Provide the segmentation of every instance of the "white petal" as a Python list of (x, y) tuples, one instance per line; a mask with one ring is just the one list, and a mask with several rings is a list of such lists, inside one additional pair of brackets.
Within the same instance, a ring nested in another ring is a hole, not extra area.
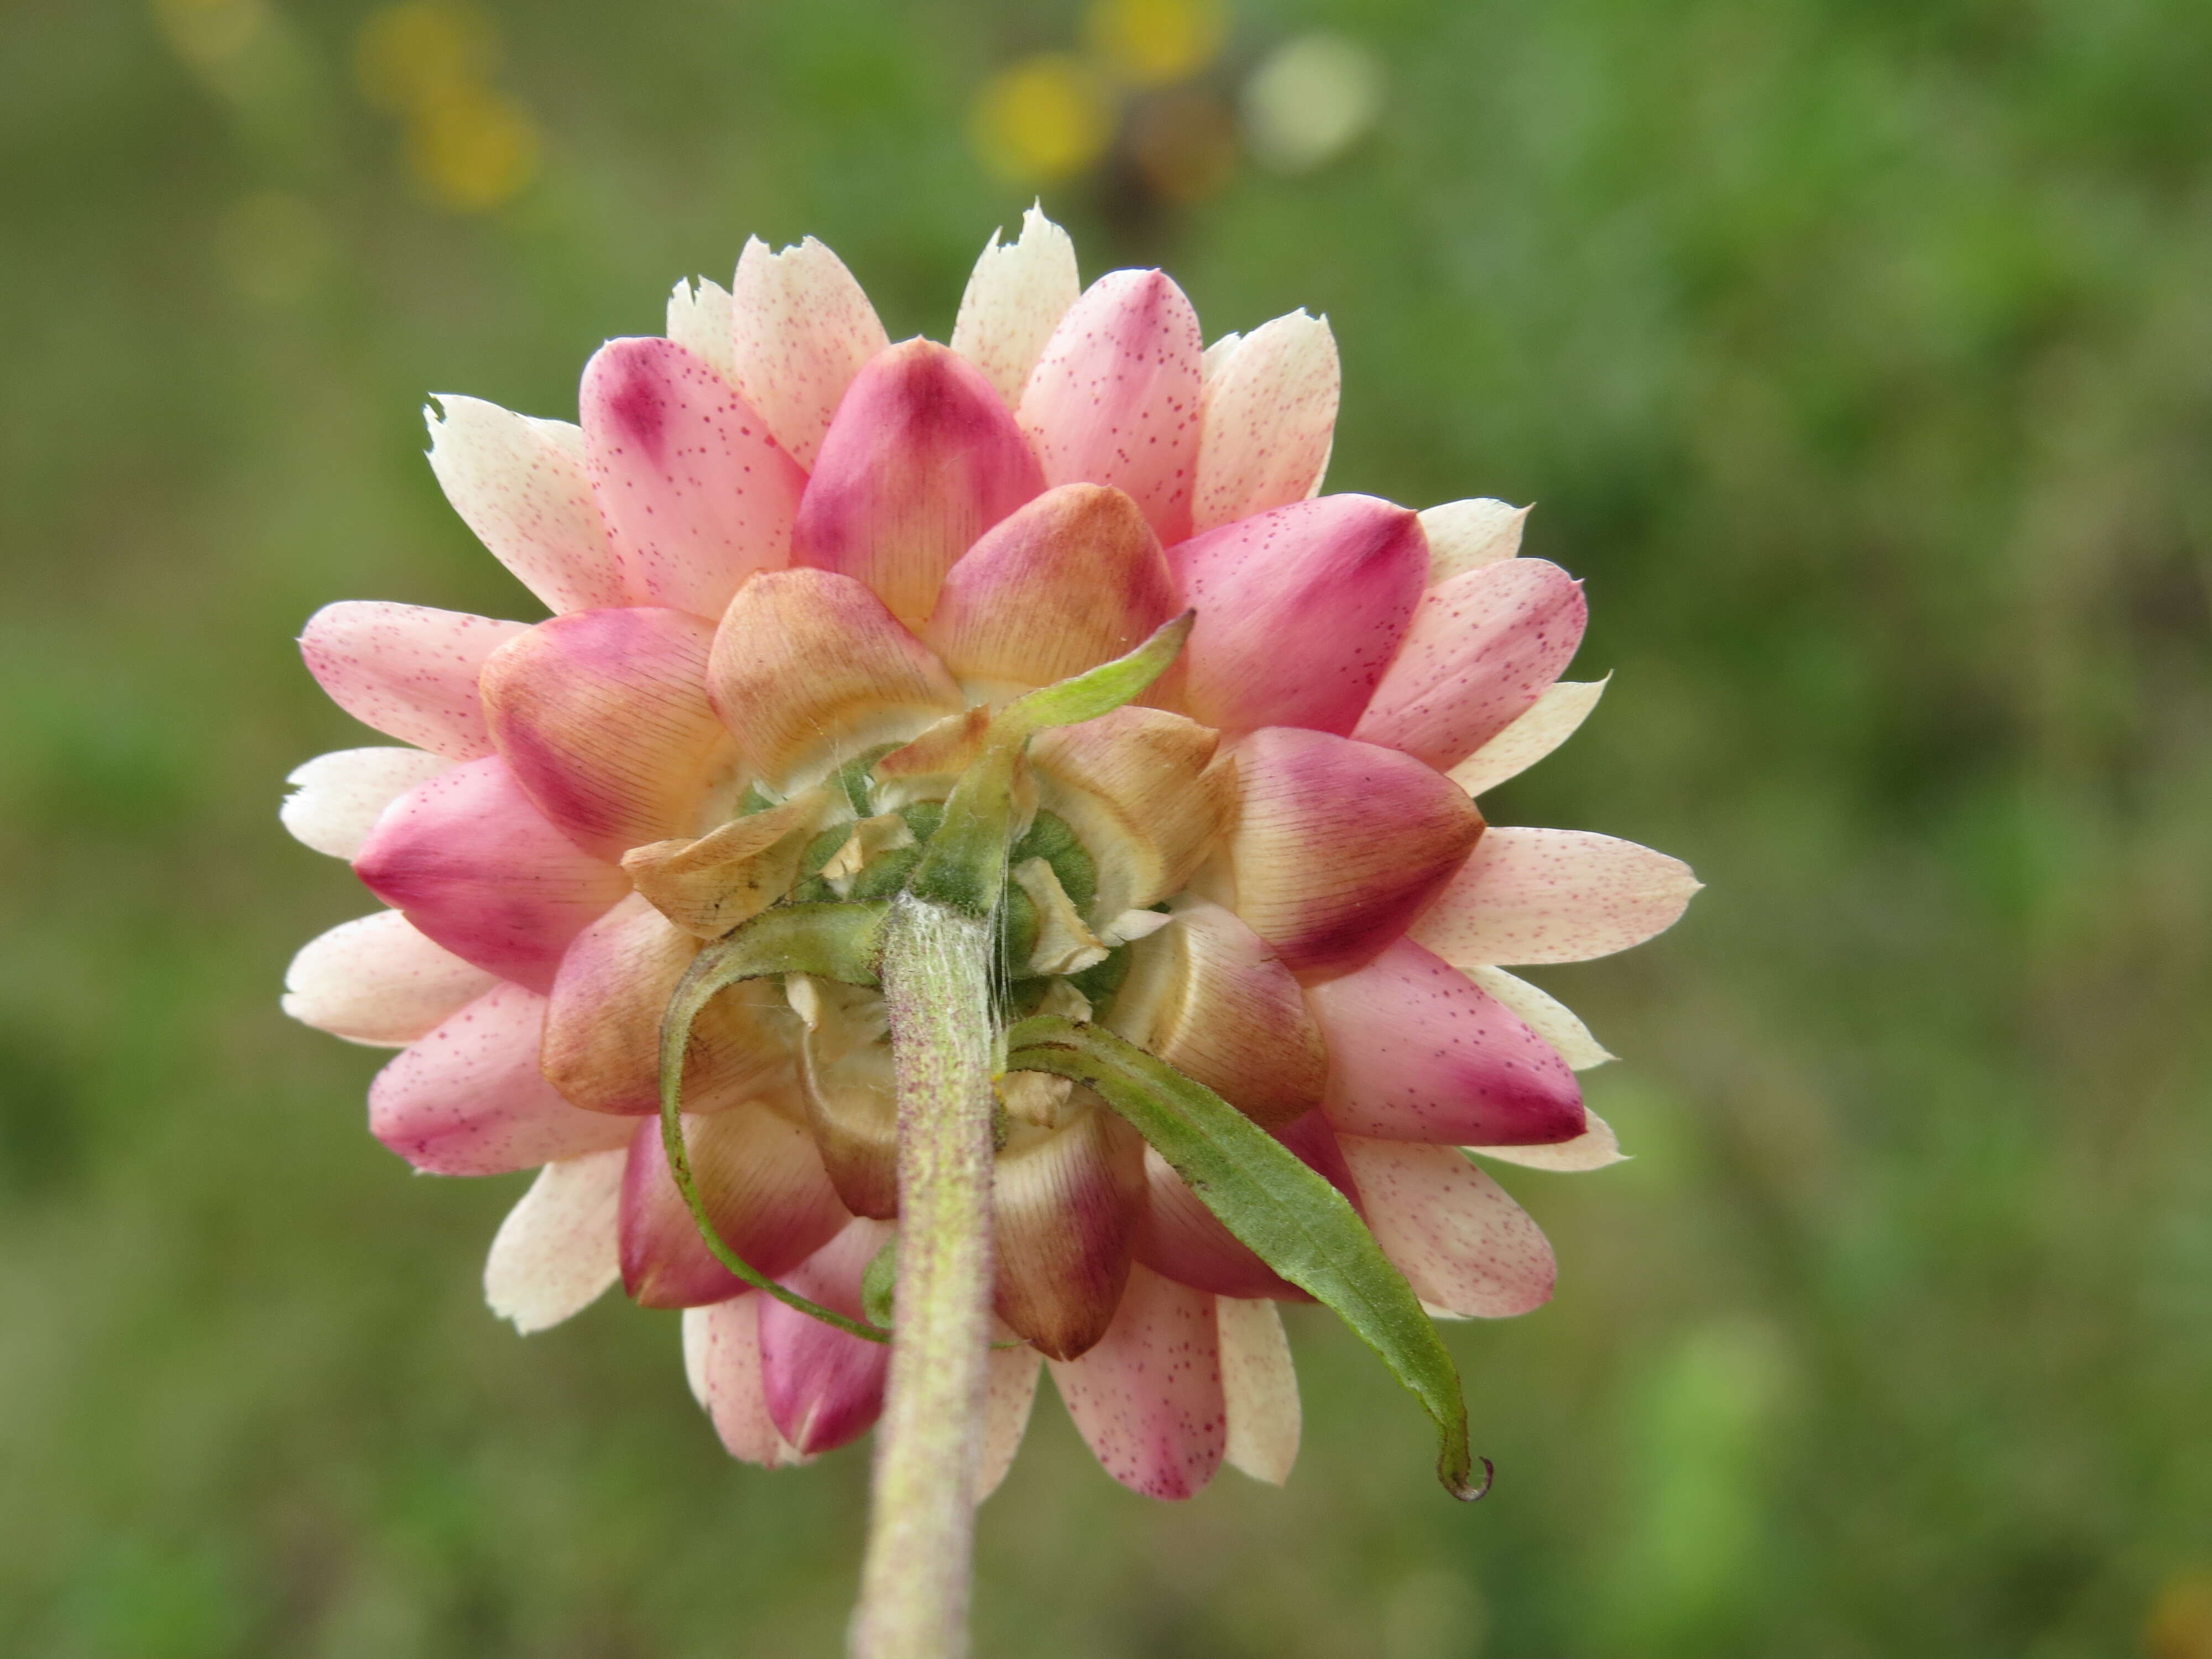
[(398, 910), (387, 910), (339, 925), (301, 947), (288, 969), (282, 1006), (287, 1015), (319, 1030), (370, 1046), (404, 1047), (423, 1036), (499, 982), (495, 976), (449, 952), (419, 933)]
[(1025, 212), (1019, 237), (1002, 246), (996, 231), (976, 264), (964, 293), (950, 343), (952, 349), (979, 368), (1011, 408), (1015, 405), (1054, 327), (1081, 291), (1076, 255), (1068, 234), (1034, 206)]
[(1587, 1112), (1585, 1133), (1566, 1142), (1540, 1146), (1477, 1146), (1463, 1149), (1483, 1157), (1551, 1172), (1580, 1172), (1605, 1167), (1626, 1159), (1612, 1129), (1604, 1121)]
[(1341, 386), (1338, 352), (1326, 319), (1314, 319), (1302, 310), (1273, 319), (1243, 337), (1223, 362), (1205, 362), (1200, 447), (1194, 500), (1194, 534), (1269, 509), (1301, 501), (1316, 492), (1329, 456)]
[(292, 836), (316, 851), (349, 860), (356, 855), (375, 821), (395, 799), (455, 765), (453, 761), (418, 749), (401, 747), (367, 747), (325, 753), (299, 766), (286, 779), (295, 790), (280, 806), (280, 820)]
[(773, 255), (757, 237), (747, 241), (732, 283), (732, 366), (738, 388), (781, 445), (802, 467), (811, 467), (836, 406), (860, 368), (889, 343), (882, 325), (856, 280), (830, 250), (812, 237)]
[(765, 1399), (757, 1314), (765, 1297), (748, 1292), (718, 1304), (687, 1310), (682, 1324), (687, 1380), (708, 1412), (720, 1439), (732, 1455), (771, 1469), (809, 1462), (782, 1439), (769, 1416)]
[(1366, 1206), (1368, 1221), (1380, 1246), (1425, 1303), (1462, 1317), (1503, 1317), (1526, 1312), (1549, 1299), (1557, 1273), (1551, 1246), (1530, 1216), (1457, 1148), (1340, 1136), (1339, 1141)]
[(1208, 386), (1235, 355), (1243, 339), (1241, 332), (1232, 331), (1224, 335), (1206, 349), (1201, 358), (1201, 382)]
[(1680, 917), (1700, 884), (1682, 861), (1629, 842), (1587, 831), (1495, 827), (1485, 832), (1471, 857), (1409, 932), (1413, 939), (1463, 971), (1480, 966), (1589, 960), (1630, 948), (1663, 931)]
[(432, 446), (428, 459), (451, 505), (489, 550), (556, 613), (629, 603), (612, 546), (586, 473), (580, 430), (570, 423), (526, 416), (477, 398), (441, 393), (441, 415), (425, 408)]
[(1250, 1477), (1279, 1486), (1287, 1480), (1297, 1453), (1301, 1431), (1301, 1407), (1292, 1358), (1274, 1302), (1217, 1297), (1216, 1311), (1227, 1424), (1226, 1461)]
[(1429, 541), (1431, 559), (1430, 584), (1433, 586), (1476, 567), (1517, 556), (1525, 520), (1531, 509), (1489, 498), (1474, 498), (1443, 503), (1418, 514)]
[(1540, 988), (1496, 966), (1481, 965), (1463, 969), (1471, 980), (1496, 998), (1561, 1055), (1575, 1071), (1589, 1070), (1616, 1058), (1596, 1040), (1583, 1022), (1566, 1006)]
[(713, 1333), (710, 1315), (713, 1304), (684, 1309), (681, 1316), (681, 1334), (684, 1364), (687, 1383), (696, 1401), (704, 1409), (708, 1407), (710, 1380), (708, 1353)]
[(628, 1148), (617, 1147), (550, 1164), (503, 1222), (493, 1243), (483, 1275), (487, 1301), (495, 1315), (510, 1320), (526, 1335), (559, 1324), (595, 1301), (618, 1277), (617, 1210)]
[(1449, 775), (1472, 795), (1479, 795), (1540, 761), (1570, 738), (1596, 705), (1609, 681), (1610, 676), (1597, 682), (1556, 682), (1535, 702), (1474, 754), (1450, 769)]
[[(977, 1462), (976, 1501), (980, 1503), (997, 1490), (1011, 1468), (1027, 1429), (1043, 1362), (1042, 1354), (1024, 1344), (995, 1350), (989, 1355), (984, 1432)], [(998, 1340), (1012, 1340), (1014, 1334), (1001, 1325), (995, 1334)]]
[(732, 342), (733, 318), (732, 295), (718, 283), (701, 276), (695, 289), (691, 283), (678, 281), (671, 295), (666, 312), (666, 337), (708, 363), (722, 377), (735, 386), (737, 376)]

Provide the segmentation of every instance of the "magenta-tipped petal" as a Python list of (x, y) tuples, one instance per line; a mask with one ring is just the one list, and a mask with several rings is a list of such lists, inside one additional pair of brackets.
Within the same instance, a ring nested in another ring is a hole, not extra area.
[(1095, 1106), (1052, 1131), (1018, 1123), (994, 1161), (993, 1206), (997, 1275), (994, 1298), (998, 1315), (1013, 1331), (1048, 1356), (1070, 1358), (1091, 1348), (1109, 1328), (1128, 1272), (1130, 1234), (1143, 1200), (1142, 1141), (1125, 1121)]
[(1465, 793), (1429, 767), (1395, 750), (1298, 727), (1266, 727), (1243, 738), (1234, 749), (1242, 789), (1242, 816), (1231, 841), (1237, 914), (1276, 951), (1285, 965), (1307, 981), (1352, 970), (1370, 960), (1404, 931), (1450, 880), (1483, 833), (1483, 820)]
[(586, 926), (625, 895), (629, 884), (620, 870), (585, 854), (538, 813), (505, 761), (495, 755), (445, 772), (401, 797), (380, 817), (354, 863), (356, 874), (378, 896), (403, 911), (418, 931), (472, 964), (542, 993), (550, 988), (565, 947)]
[(748, 239), (735, 271), (730, 295), (730, 369), (748, 403), (766, 418), (768, 428), (801, 467), (811, 467), (842, 398), (862, 367), (888, 344), (886, 333), (860, 286), (833, 251), (811, 236), (774, 253), (757, 238)]
[(1158, 270), (1120, 270), (1100, 278), (1070, 307), (1052, 335), (1022, 394), (1018, 417), (1036, 445), (1048, 485), (1086, 482), (1118, 487), (1135, 499), (1164, 544), (1188, 536), (1199, 451), (1202, 345), (1196, 314), (1178, 287)]
[(759, 1329), (759, 1310), (772, 1302), (767, 1296), (749, 1292), (713, 1304), (686, 1309), (682, 1318), (687, 1374), (725, 1449), (734, 1457), (765, 1468), (786, 1467), (808, 1461), (781, 1437), (769, 1412), (765, 1395)]
[[(687, 1155), (704, 1203), (724, 1243), (743, 1261), (769, 1278), (787, 1273), (834, 1237), (848, 1220), (805, 1127), (766, 1104), (757, 1103), (684, 1120)], [(659, 1119), (609, 1118), (635, 1131), (621, 1212), (622, 1266), (626, 1291), (641, 1306), (689, 1307), (721, 1300), (741, 1291), (744, 1283), (720, 1264), (705, 1245), (667, 1164)]]
[(516, 985), (504, 983), (466, 1006), (392, 1060), (373, 1080), (369, 1092), (370, 1128), (378, 1139), (420, 1170), (434, 1174), (475, 1176), (506, 1173), (621, 1145), (629, 1135), (628, 1122), (570, 1107), (538, 1074), (538, 1048), (545, 1000)]
[(1360, 970), (1308, 989), (1307, 1000), (1327, 1040), (1330, 1073), (1323, 1106), (1330, 1123), (1342, 1133), (1376, 1138), (1455, 1145), (1535, 1145), (1570, 1141), (1585, 1127), (1581, 1094), (1571, 1070), (1553, 1049), (1496, 999), (1422, 947), (1401, 939)]
[[(868, 1431), (881, 1411), (890, 1353), (889, 1346), (851, 1335), (782, 1303), (763, 1297), (759, 1322), (764, 1395), (770, 1417), (784, 1437), (799, 1453), (810, 1455), (848, 1443)], [(855, 1219), (832, 1241), (780, 1280), (787, 1288), (850, 1317), (861, 1317), (861, 1281), (866, 1267), (895, 1230), (887, 1223)]]
[(1565, 670), (1579, 644), (1588, 616), (1581, 586), (1556, 565), (1537, 559), (1512, 558), (1472, 568), (1425, 592), (1399, 651), (1354, 732), (1361, 739), (1398, 749), (1442, 769), (1456, 766), (1529, 708)]
[(1456, 1148), (1346, 1136), (1341, 1145), (1367, 1201), (1366, 1218), (1377, 1242), (1425, 1303), (1462, 1317), (1501, 1317), (1527, 1312), (1550, 1299), (1557, 1271), (1550, 1244), (1534, 1221), (1492, 1179)]
[(708, 700), (705, 684), (714, 628), (702, 618), (665, 608), (594, 610), (548, 621), (502, 647), (484, 666), (482, 694), (493, 735), (520, 785), (548, 819), (591, 854), (614, 864), (631, 848), (696, 830), (702, 796), (731, 741)]
[(1416, 939), (1456, 967), (1551, 963), (1592, 959), (1630, 948), (1672, 927), (1700, 886), (1687, 864), (1627, 841), (1589, 832), (1550, 829), (1510, 828), (1492, 831), (1413, 928)]
[(591, 486), (581, 431), (571, 423), (527, 417), (474, 398), (438, 393), (442, 416), (425, 410), (431, 438), (430, 465), (452, 506), (489, 550), (553, 612), (562, 613), (629, 603), (623, 573)]
[(1428, 555), (1416, 514), (1373, 496), (1339, 495), (1286, 505), (1195, 537), (1174, 549), (1170, 559), (1188, 604), (1199, 612), (1186, 649), (1185, 704), (1194, 718), (1231, 732), (1267, 726), (1301, 726), (1341, 734), (1352, 732), (1420, 603)]
[(882, 352), (863, 369), (846, 394), (814, 465), (794, 525), (794, 562), (837, 571), (866, 583), (900, 620), (913, 628), (927, 617), (945, 572), (986, 531), (1042, 490), (1042, 473), (1026, 438), (982, 374), (942, 345), (918, 338)]
[(299, 642), (307, 667), (326, 693), (347, 713), (378, 731), (450, 760), (471, 760), (492, 753), (494, 746), (477, 692), (483, 664), (497, 647), (526, 630), (526, 624), (429, 608), (373, 601), (345, 601), (325, 606), (309, 619)]
[(718, 617), (745, 574), (787, 562), (791, 527), (805, 476), (773, 438), (760, 415), (708, 364), (665, 338), (639, 337), (610, 341), (587, 364), (579, 397), (592, 486), (616, 544), (629, 588), (646, 601), (710, 618)]
[(1188, 1498), (1204, 1488), (1221, 1464), (1226, 1442), (1226, 1418), (1212, 1297), (1134, 1266), (1116, 1316), (1103, 1339), (1077, 1360), (1049, 1362), (1057, 1387), (1079, 1431), (1109, 1474), (1133, 1491), (1165, 1499)]

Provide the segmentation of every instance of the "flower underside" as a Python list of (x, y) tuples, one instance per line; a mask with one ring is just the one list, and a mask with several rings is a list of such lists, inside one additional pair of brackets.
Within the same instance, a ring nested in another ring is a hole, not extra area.
[[(990, 1479), (1012, 1455), (1043, 1362), (1108, 1470), (1142, 1492), (1188, 1496), (1224, 1460), (1279, 1480), (1297, 1446), (1297, 1395), (1273, 1302), (1326, 1292), (1329, 1262), (1275, 1257), (1266, 1227), (1224, 1221), (1218, 1180), (1162, 1150), (1217, 1103), (1259, 1136), (1270, 1203), (1310, 1180), (1434, 1313), (1492, 1317), (1538, 1305), (1553, 1274), (1542, 1233), (1462, 1150), (1545, 1168), (1595, 1168), (1619, 1156), (1573, 1078), (1607, 1056), (1571, 1014), (1504, 968), (1605, 955), (1671, 924), (1696, 884), (1674, 860), (1587, 832), (1486, 827), (1472, 798), (1563, 742), (1601, 689), (1559, 680), (1583, 630), (1582, 590), (1556, 566), (1517, 556), (1522, 514), (1485, 501), (1413, 513), (1369, 496), (1317, 494), (1336, 411), (1336, 362), (1326, 325), (1299, 313), (1203, 350), (1188, 302), (1159, 272), (1115, 272), (1079, 293), (1065, 236), (1034, 216), (1018, 241), (986, 251), (950, 346), (888, 343), (860, 289), (826, 248), (747, 249), (732, 289), (678, 288), (667, 337), (611, 341), (586, 369), (577, 427), (446, 398), (431, 461), (461, 515), (555, 614), (532, 626), (383, 604), (330, 606), (302, 639), (310, 667), (343, 708), (409, 747), (349, 750), (302, 768), (285, 820), (304, 841), (345, 857), (389, 908), (315, 940), (293, 964), (287, 1008), (339, 1036), (404, 1048), (371, 1087), (371, 1127), (418, 1168), (460, 1175), (544, 1169), (494, 1244), (487, 1291), (526, 1330), (565, 1319), (617, 1279), (643, 1305), (684, 1309), (687, 1369), (726, 1445), (757, 1462), (798, 1462), (867, 1431), (884, 1390), (883, 1347), (753, 1288), (701, 1237), (660, 1139), (660, 1023), (685, 975), (732, 939), (921, 892), (986, 902), (996, 926), (998, 1012), (1030, 1060), (1000, 1079)], [(883, 996), (868, 984), (791, 966), (729, 984), (701, 1006), (680, 1050), (683, 1147), (714, 1237), (791, 1297), (866, 1326), (861, 1285), (897, 1225), (896, 1101)], [(992, 749), (1011, 706), (1123, 658), (1190, 611), (1179, 655), (1135, 702)], [(979, 830), (963, 785), (1001, 814)]]

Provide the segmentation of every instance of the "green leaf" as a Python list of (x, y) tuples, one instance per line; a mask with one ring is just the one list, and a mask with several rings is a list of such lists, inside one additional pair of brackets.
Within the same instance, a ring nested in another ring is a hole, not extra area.
[(739, 1279), (840, 1330), (876, 1342), (888, 1341), (888, 1333), (876, 1325), (857, 1321), (777, 1285), (740, 1258), (721, 1237), (699, 1193), (684, 1139), (681, 1113), (683, 1063), (695, 1022), (717, 994), (734, 982), (799, 972), (862, 986), (876, 985), (879, 937), (889, 904), (787, 904), (763, 912), (701, 951), (670, 996), (660, 1027), (659, 1081), (663, 1142), (672, 1177), (710, 1254)]
[(1282, 1276), (1334, 1310), (1384, 1361), (1435, 1419), (1440, 1438), (1437, 1476), (1452, 1496), (1471, 1502), (1488, 1491), (1490, 1464), (1480, 1486), (1474, 1480), (1466, 1409), (1455, 1367), (1418, 1298), (1341, 1193), (1279, 1141), (1219, 1097), (1160, 1060), (1100, 1028), (1054, 1017), (1032, 1017), (1009, 1030), (1006, 1071), (1036, 1070), (1067, 1077), (1092, 1089), (1136, 1127), (1230, 1231)]
[(1008, 847), (1012, 837), (1012, 786), (1016, 764), (1031, 736), (1048, 728), (1093, 720), (1123, 706), (1142, 694), (1172, 664), (1188, 636), (1195, 612), (1187, 612), (1161, 628), (1127, 655), (1018, 699), (994, 717), (978, 757), (957, 781), (945, 804), (943, 817), (910, 879), (909, 890), (926, 900), (975, 917), (990, 915), (1006, 885)]
[(887, 1330), (893, 1325), (895, 1290), (896, 1279), (898, 1236), (895, 1231), (889, 1235), (864, 1272), (861, 1288), (862, 1309), (868, 1321)]

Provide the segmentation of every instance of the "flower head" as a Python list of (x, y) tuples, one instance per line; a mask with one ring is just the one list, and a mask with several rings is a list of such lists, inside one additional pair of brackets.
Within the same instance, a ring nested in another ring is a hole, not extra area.
[[(1337, 361), (1327, 324), (1297, 313), (1205, 348), (1189, 301), (1158, 271), (1115, 271), (1080, 292), (1068, 238), (1033, 211), (1018, 240), (984, 252), (948, 345), (889, 342), (865, 295), (826, 247), (745, 248), (732, 288), (678, 286), (665, 337), (611, 341), (586, 367), (575, 427), (453, 396), (432, 418), (432, 465), (457, 511), (554, 615), (533, 625), (374, 602), (331, 605), (307, 625), (307, 665), (342, 708), (404, 744), (325, 755), (296, 772), (284, 822), (307, 844), (344, 858), (388, 908), (313, 940), (292, 964), (287, 1009), (351, 1040), (404, 1047), (371, 1085), (371, 1128), (419, 1170), (476, 1176), (544, 1167), (495, 1240), (485, 1279), (493, 1308), (530, 1331), (568, 1317), (618, 1279), (638, 1303), (682, 1310), (688, 1374), (732, 1453), (765, 1464), (799, 1461), (865, 1433), (880, 1406), (884, 1350), (750, 1289), (708, 1251), (672, 1181), (656, 1115), (661, 1013), (705, 945), (781, 904), (860, 902), (898, 890), (923, 856), (998, 708), (1123, 654), (1186, 610), (1195, 613), (1180, 659), (1138, 704), (1037, 737), (1013, 781), (1018, 822), (997, 919), (1006, 1012), (1094, 1020), (1218, 1093), (1345, 1193), (1425, 1304), (1454, 1316), (1512, 1315), (1547, 1299), (1554, 1268), (1541, 1231), (1461, 1148), (1547, 1169), (1591, 1169), (1618, 1156), (1573, 1073), (1607, 1057), (1571, 1013), (1504, 967), (1602, 956), (1667, 927), (1696, 886), (1675, 860), (1595, 834), (1486, 826), (1473, 796), (1544, 756), (1589, 713), (1600, 687), (1559, 681), (1584, 625), (1581, 587), (1556, 565), (1517, 556), (1522, 514), (1484, 500), (1414, 513), (1367, 495), (1318, 495), (1337, 410)], [(1301, 1294), (1236, 1237), (1098, 1096), (1061, 1078), (1021, 1071), (1006, 1078), (995, 1193), (996, 1313), (988, 1480), (1012, 1456), (1044, 1364), (1108, 1471), (1139, 1491), (1186, 1497), (1227, 1460), (1279, 1481), (1296, 1452), (1297, 1397), (1274, 1301)], [(686, 1141), (705, 1207), (728, 1248), (793, 1291), (851, 1317), (897, 1218), (895, 1105), (880, 994), (795, 973), (732, 987), (695, 1024), (681, 1066)]]

